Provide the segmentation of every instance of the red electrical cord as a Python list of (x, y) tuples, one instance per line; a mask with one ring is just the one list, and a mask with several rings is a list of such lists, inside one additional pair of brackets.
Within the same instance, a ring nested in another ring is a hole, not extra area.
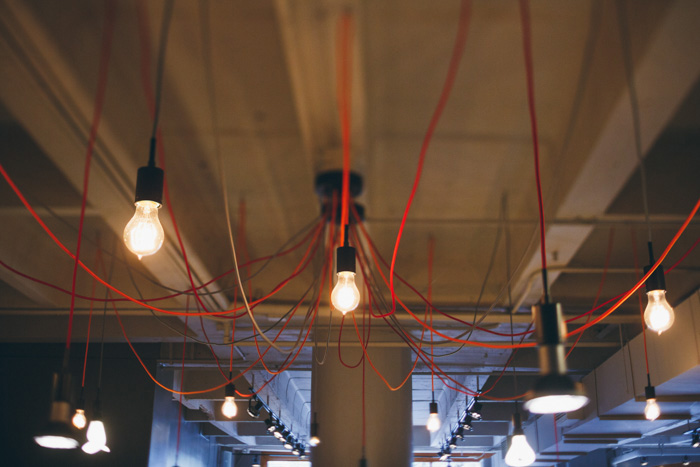
[(401, 238), (411, 206), (419, 184), (427, 151), (440, 118), (446, 105), (455, 80), (466, 43), (469, 22), (470, 0), (462, 0), (461, 3), (457, 34), (455, 40), (447, 74), (439, 100), (431, 119), (422, 144), (413, 186), (407, 203), (397, 235), (390, 267), (390, 287), (392, 298), (392, 314), (396, 309), (396, 298), (394, 284), (394, 275), (396, 259)]
[[(647, 351), (646, 328), (644, 317), (644, 309), (642, 301), (642, 293), (640, 289), (637, 292), (642, 330), (646, 370), (647, 376), (649, 373), (649, 364)], [(630, 229), (631, 240), (633, 253), (635, 272), (637, 280), (639, 280), (639, 272), (640, 268), (638, 255), (636, 234), (634, 229)]]
[(351, 115), (350, 105), (352, 69), (352, 55), (351, 50), (353, 21), (350, 13), (344, 12), (341, 16), (336, 56), (337, 60), (336, 72), (337, 76), (337, 96), (340, 120), (343, 158), (341, 212), (340, 245), (345, 245), (345, 226), (348, 225), (350, 197), (349, 193), (350, 155), (350, 137)]
[[(520, 12), (523, 40), (523, 46), (526, 71), (528, 103), (530, 118), (533, 147), (538, 204), (539, 216), (541, 265), (544, 275), (547, 267), (545, 237), (545, 217), (543, 203), (540, 173), (539, 148), (537, 122), (535, 105), (531, 37), (531, 25), (528, 0), (520, 0)], [(543, 286), (546, 300), (548, 300), (548, 287), (545, 277)]]
[(70, 348), (76, 293), (77, 273), (82, 242), (82, 236), (88, 192), (91, 162), (99, 126), (101, 120), (108, 77), (115, 18), (115, 2), (111, 0), (106, 5), (103, 28), (97, 88), (91, 126), (88, 141), (85, 160), (81, 206), (76, 251), (72, 279), (70, 309), (66, 341), (66, 349)]
[(648, 272), (643, 276), (641, 280), (636, 283), (634, 287), (627, 291), (612, 307), (595, 319), (587, 324), (580, 327), (573, 331), (568, 333), (566, 337), (582, 332), (603, 320), (613, 312), (633, 294), (640, 288), (653, 273), (660, 264), (661, 264), (695, 215), (700, 207), (700, 198), (692, 210), (689, 214), (684, 222), (665, 249), (654, 264), (650, 268)]
[[(614, 227), (611, 227), (609, 233), (608, 244), (603, 271), (595, 299), (593, 304), (593, 308), (596, 308), (599, 299), (602, 291), (603, 286), (605, 282), (609, 265), (613, 243), (614, 237)], [(567, 359), (571, 353), (574, 349), (582, 337), (584, 333), (580, 333), (575, 341), (566, 354)], [(587, 318), (586, 323), (590, 321), (592, 314), (589, 314)]]

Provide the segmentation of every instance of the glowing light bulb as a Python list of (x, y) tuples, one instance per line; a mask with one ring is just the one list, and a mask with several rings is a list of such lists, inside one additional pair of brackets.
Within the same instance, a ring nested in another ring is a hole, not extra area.
[(110, 452), (109, 448), (106, 445), (106, 434), (103, 422), (98, 420), (92, 420), (88, 427), (86, 436), (87, 442), (82, 447), (83, 451), (89, 454), (94, 454), (100, 451)]
[(334, 288), (331, 294), (331, 301), (334, 308), (344, 314), (355, 309), (359, 305), (360, 299), (360, 293), (355, 283), (355, 273), (350, 271), (342, 271), (337, 273), (338, 279)]
[(668, 303), (666, 299), (666, 290), (653, 290), (647, 293), (648, 299), (648, 304), (644, 313), (644, 319), (648, 328), (660, 334), (671, 327), (675, 318), (673, 309)]
[(440, 428), (441, 424), (439, 417), (437, 413), (431, 413), (428, 418), (427, 425), (426, 423), (426, 427), (430, 432), (434, 432), (436, 431)]
[(236, 416), (237, 412), (237, 407), (235, 402), (235, 398), (232, 396), (226, 396), (224, 402), (222, 406), (222, 414), (228, 418), (232, 418)]
[(505, 463), (510, 466), (515, 467), (528, 466), (535, 462), (536, 454), (529, 444), (524, 434), (516, 434), (511, 437), (511, 444), (505, 456)]
[(85, 411), (82, 409), (76, 409), (76, 413), (74, 415), (72, 419), (72, 423), (75, 427), (79, 429), (83, 429), (86, 425), (87, 424), (87, 420), (85, 415)]
[(309, 440), (309, 445), (313, 447), (318, 446), (320, 443), (320, 439), (317, 437), (319, 436), (312, 436)]
[(137, 255), (140, 260), (144, 256), (155, 254), (161, 247), (164, 239), (164, 232), (158, 218), (158, 211), (161, 205), (154, 201), (150, 201), (143, 200), (135, 203), (136, 210), (134, 215), (125, 228), (123, 236), (126, 245), (131, 252)]
[(659, 406), (655, 398), (647, 399), (645, 408), (644, 410), (645, 418), (650, 421), (656, 420), (660, 415), (661, 411)]

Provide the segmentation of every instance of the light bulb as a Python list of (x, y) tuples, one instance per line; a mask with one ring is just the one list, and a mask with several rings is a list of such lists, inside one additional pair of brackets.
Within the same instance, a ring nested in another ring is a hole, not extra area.
[(320, 438), (319, 440), (318, 436), (312, 436), (309, 440), (309, 445), (313, 447), (318, 446), (319, 443), (320, 445)]
[(37, 444), (43, 447), (53, 449), (73, 449), (78, 447), (78, 443), (75, 439), (65, 436), (42, 435), (40, 436), (35, 436), (34, 439)]
[(226, 396), (224, 402), (222, 406), (222, 414), (228, 418), (232, 418), (236, 416), (237, 412), (237, 407), (235, 402), (235, 398), (232, 396)]
[(536, 456), (534, 451), (529, 444), (524, 434), (516, 434), (511, 437), (511, 444), (505, 456), (505, 463), (510, 466), (516, 467), (523, 466), (528, 466), (535, 462)]
[(79, 429), (83, 429), (86, 425), (87, 424), (87, 420), (85, 415), (85, 411), (82, 409), (76, 409), (76, 413), (74, 415), (72, 419), (72, 423), (75, 427)]
[(439, 417), (437, 413), (430, 413), (426, 426), (426, 427), (430, 432), (434, 432), (438, 430), (440, 428), (441, 424)]
[(673, 309), (668, 303), (666, 299), (666, 290), (653, 290), (647, 293), (648, 299), (648, 304), (644, 313), (644, 319), (648, 328), (660, 334), (671, 327), (675, 318)]
[(660, 408), (655, 398), (647, 399), (646, 404), (644, 411), (645, 417), (647, 420), (652, 421), (657, 419), (661, 413)]
[(535, 398), (525, 402), (525, 408), (532, 413), (542, 414), (561, 413), (565, 413), (575, 411), (581, 408), (587, 404), (589, 400), (585, 395), (549, 395)]
[(161, 247), (164, 239), (164, 232), (158, 218), (158, 211), (161, 205), (154, 201), (141, 200), (135, 203), (136, 210), (134, 215), (125, 228), (123, 236), (126, 245), (131, 252), (137, 255), (140, 260), (144, 256), (155, 254)]
[(335, 309), (344, 314), (355, 309), (359, 305), (360, 299), (360, 293), (355, 283), (355, 273), (350, 271), (342, 271), (337, 274), (338, 279), (334, 288), (331, 294), (331, 301)]
[(92, 420), (88, 426), (86, 437), (87, 441), (82, 447), (83, 451), (89, 454), (94, 454), (100, 451), (110, 452), (109, 448), (106, 445), (106, 434), (103, 422), (98, 420)]

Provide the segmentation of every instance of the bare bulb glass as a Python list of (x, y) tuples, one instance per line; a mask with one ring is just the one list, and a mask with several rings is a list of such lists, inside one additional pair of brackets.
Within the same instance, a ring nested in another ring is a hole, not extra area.
[(222, 414), (228, 418), (232, 418), (236, 416), (237, 412), (237, 407), (235, 402), (235, 398), (232, 396), (226, 396), (224, 402), (222, 406)]
[(355, 273), (350, 271), (342, 271), (337, 274), (338, 279), (334, 288), (331, 294), (331, 301), (334, 308), (344, 314), (355, 309), (359, 305), (360, 299), (360, 293), (355, 283)]
[(309, 440), (309, 445), (313, 447), (318, 446), (320, 443), (320, 439), (317, 437), (319, 436), (312, 436)]
[(134, 215), (125, 228), (123, 237), (126, 245), (131, 252), (137, 255), (140, 260), (144, 256), (152, 255), (157, 252), (162, 246), (164, 239), (164, 232), (161, 224), (158, 218), (158, 211), (161, 205), (158, 202), (142, 200), (135, 203), (136, 210)]
[(85, 415), (85, 411), (82, 409), (76, 409), (76, 411), (72, 419), (72, 423), (75, 427), (79, 429), (83, 429), (86, 425), (87, 424), (87, 420)]
[(647, 399), (646, 404), (644, 411), (645, 417), (647, 420), (652, 421), (656, 420), (660, 415), (661, 411), (659, 406), (655, 398)]
[(534, 451), (529, 444), (524, 434), (519, 434), (511, 436), (511, 445), (507, 452), (504, 460), (507, 465), (514, 467), (528, 466), (534, 463), (536, 456)]
[(644, 313), (644, 319), (648, 328), (660, 334), (671, 327), (675, 318), (673, 309), (666, 300), (666, 290), (654, 290), (647, 293), (648, 299), (648, 304)]
[(92, 420), (88, 427), (86, 436), (87, 442), (82, 447), (83, 451), (89, 454), (94, 454), (100, 451), (110, 452), (109, 448), (106, 445), (106, 434), (103, 422), (98, 420)]
[(440, 427), (441, 423), (439, 417), (437, 413), (430, 413), (426, 426), (428, 430), (428, 431), (433, 432), (437, 431)]

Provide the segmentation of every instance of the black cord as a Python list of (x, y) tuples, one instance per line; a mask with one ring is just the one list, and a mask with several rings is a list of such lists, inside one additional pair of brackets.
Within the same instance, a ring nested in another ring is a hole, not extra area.
[(157, 131), (159, 123), (160, 110), (162, 94), (162, 84), (164, 68), (168, 39), (168, 34), (171, 22), (174, 3), (174, 0), (166, 0), (164, 7), (161, 26), (161, 31), (157, 64), (155, 90), (155, 100), (153, 122), (151, 137), (151, 141), (149, 157), (149, 166), (155, 166), (155, 151)]
[[(105, 301), (104, 303), (102, 323), (101, 339), (100, 350), (100, 356), (98, 378), (98, 383), (97, 387), (98, 393), (97, 399), (99, 402), (102, 377), (103, 364), (104, 352), (104, 339), (106, 323), (106, 317), (107, 307), (109, 302)], [(110, 269), (108, 275), (107, 283), (111, 284), (113, 276), (115, 262), (113, 259), (110, 264)], [(110, 290), (108, 288), (105, 293), (105, 299), (109, 298), (109, 294)], [(116, 241), (113, 242), (112, 253), (114, 258), (114, 250), (116, 247)]]
[(647, 183), (646, 171), (642, 151), (640, 113), (637, 93), (634, 76), (634, 67), (631, 46), (629, 26), (627, 19), (627, 15), (624, 0), (617, 0), (616, 5), (623, 59), (630, 101), (633, 123), (635, 146), (636, 154), (639, 162), (643, 205), (648, 232), (648, 242), (652, 241), (651, 225), (649, 214)]

